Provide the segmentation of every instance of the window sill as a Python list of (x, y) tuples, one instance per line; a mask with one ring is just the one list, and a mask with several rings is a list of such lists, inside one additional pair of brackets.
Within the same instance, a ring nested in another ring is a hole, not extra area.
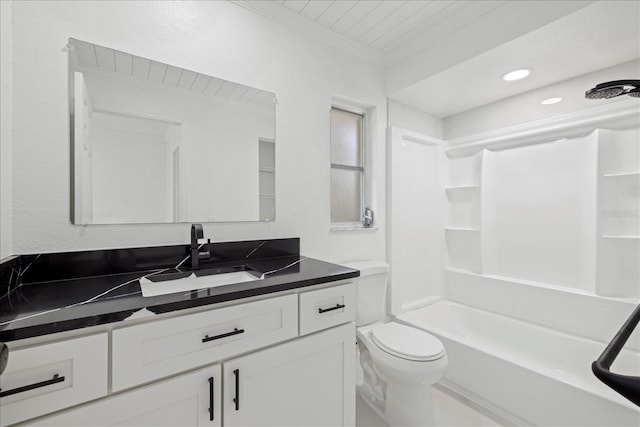
[(334, 225), (330, 228), (330, 232), (349, 232), (353, 231), (360, 232), (374, 232), (378, 231), (378, 226), (365, 227), (362, 225), (354, 224), (352, 225), (348, 224), (343, 225)]

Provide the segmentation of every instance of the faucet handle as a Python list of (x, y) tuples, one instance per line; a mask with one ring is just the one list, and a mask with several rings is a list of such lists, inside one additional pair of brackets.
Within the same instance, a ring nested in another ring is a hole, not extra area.
[(191, 235), (192, 239), (196, 239), (203, 238), (203, 229), (202, 224), (192, 224), (191, 227)]
[(209, 259), (211, 256), (211, 239), (207, 239), (207, 250), (202, 252), (199, 252), (198, 254), (198, 258), (201, 259)]

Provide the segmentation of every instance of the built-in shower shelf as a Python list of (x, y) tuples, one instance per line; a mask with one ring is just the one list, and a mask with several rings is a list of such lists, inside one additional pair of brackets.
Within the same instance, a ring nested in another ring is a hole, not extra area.
[(623, 173), (613, 173), (603, 174), (603, 177), (608, 178), (614, 178), (635, 177), (640, 177), (640, 172), (625, 172)]
[(445, 227), (446, 232), (447, 231), (464, 232), (478, 232), (480, 231), (479, 228), (461, 227)]
[(271, 173), (275, 172), (275, 168), (273, 167), (260, 167), (259, 170), (261, 172), (266, 172)]
[(636, 240), (640, 240), (640, 235), (603, 235), (600, 237), (611, 239), (617, 239)]
[(498, 282), (505, 284), (509, 284), (509, 286), (518, 285), (533, 287), (536, 289), (545, 289), (553, 291), (558, 291), (567, 294), (580, 295), (594, 297), (598, 296), (592, 292), (568, 286), (563, 286), (552, 283), (521, 278), (496, 274), (479, 273), (465, 269), (450, 267), (445, 267), (445, 271), (471, 276), (489, 279)]
[(480, 185), (475, 184), (471, 184), (469, 185), (449, 186), (445, 187), (446, 192), (453, 191), (457, 191), (472, 190), (479, 189)]
[(275, 194), (263, 193), (262, 192), (259, 196), (259, 197), (264, 198), (275, 198)]

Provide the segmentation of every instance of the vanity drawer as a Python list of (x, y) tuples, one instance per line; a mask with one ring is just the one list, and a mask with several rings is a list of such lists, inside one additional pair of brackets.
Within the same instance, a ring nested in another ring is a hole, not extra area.
[(10, 350), (7, 368), (0, 378), (0, 425), (4, 426), (39, 416), (107, 395), (108, 363), (108, 333), (100, 334), (26, 348)]
[(356, 303), (355, 286), (352, 282), (347, 284), (301, 293), (299, 294), (300, 316), (300, 335), (304, 335), (337, 325), (355, 320), (356, 314)]
[(112, 332), (112, 390), (117, 391), (211, 363), (297, 336), (297, 295), (289, 295), (280, 297), (236, 305), (188, 315), (117, 329)]

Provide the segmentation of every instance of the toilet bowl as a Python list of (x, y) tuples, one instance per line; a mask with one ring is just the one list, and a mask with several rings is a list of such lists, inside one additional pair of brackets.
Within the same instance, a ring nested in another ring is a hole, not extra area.
[(389, 426), (430, 426), (435, 424), (430, 386), (440, 379), (448, 363), (444, 347), (438, 339), (428, 333), (410, 326), (391, 321), (384, 323), (384, 303), (388, 270), (388, 265), (381, 263), (348, 263), (349, 267), (359, 269), (361, 274), (356, 283), (358, 305), (357, 316), (357, 339), (361, 365), (363, 370), (363, 383), (358, 385), (358, 394)]

